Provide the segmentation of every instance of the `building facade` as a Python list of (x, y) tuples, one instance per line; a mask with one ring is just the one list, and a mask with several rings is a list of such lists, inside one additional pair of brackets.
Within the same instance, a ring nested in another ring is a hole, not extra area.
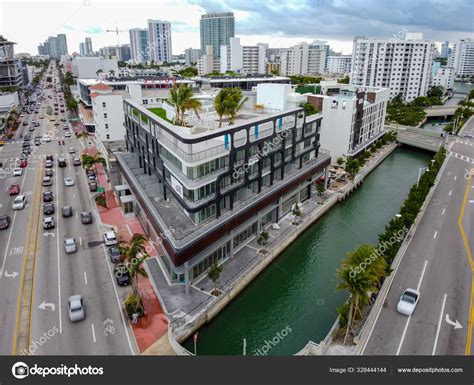
[(269, 44), (259, 43), (255, 46), (242, 46), (240, 43), (240, 38), (230, 38), (230, 42), (229, 45), (221, 45), (220, 64), (220, 72), (224, 73), (228, 71), (250, 75), (265, 74), (266, 64), (266, 50)]
[(474, 76), (474, 39), (467, 38), (458, 40), (454, 45), (451, 53), (450, 60), (448, 60), (448, 66), (454, 68), (456, 76), (462, 78), (469, 78)]
[(133, 28), (129, 30), (130, 40), (131, 60), (135, 63), (145, 63), (149, 61), (148, 35), (148, 29)]
[(432, 86), (442, 86), (445, 90), (449, 89), (453, 89), (454, 85), (455, 77), (455, 69), (451, 67), (442, 66), (440, 62), (433, 62), (432, 71), (431, 83), (429, 84)]
[(327, 61), (327, 73), (339, 75), (340, 74), (349, 74), (351, 69), (352, 55), (341, 55), (339, 56), (328, 56)]
[(350, 79), (352, 84), (369, 87), (381, 87), (390, 89), (390, 99), (401, 95), (403, 99), (408, 102), (420, 96), (425, 96), (429, 88), (433, 60), (436, 47), (434, 41), (424, 40), (422, 33), (409, 34), (407, 33), (404, 40), (377, 38), (356, 37), (354, 40)]
[(85, 40), (84, 44), (85, 52), (85, 56), (93, 56), (93, 52), (92, 41), (90, 37), (86, 37)]
[(184, 58), (185, 56), (185, 64), (188, 66), (193, 64), (197, 64), (198, 60), (201, 55), (201, 51), (200, 49), (188, 48), (189, 49), (185, 49)]
[(322, 74), (325, 72), (326, 64), (326, 58), (328, 47), (325, 42), (315, 41), (310, 44), (303, 42), (287, 49), (282, 49), (279, 54), (280, 66), (280, 74), (284, 76), (293, 75), (313, 75)]
[(198, 58), (197, 66), (199, 75), (203, 76), (215, 71), (219, 72), (221, 64), (219, 58), (214, 57), (213, 50), (213, 46), (209, 44), (206, 48), (205, 54)]
[(9, 41), (0, 35), (0, 87), (17, 87), (23, 85), (23, 72), (20, 60), (15, 58), (14, 51), (14, 42)]
[(223, 13), (208, 13), (201, 16), (200, 23), (200, 32), (201, 52), (204, 54), (208, 45), (212, 45), (214, 55), (218, 57), (220, 54), (220, 49), (221, 45), (229, 45), (230, 39), (235, 36), (235, 20), (233, 12), (225, 12)]
[(333, 164), (340, 156), (351, 157), (356, 157), (369, 147), (378, 139), (385, 134), (384, 126), (387, 105), (389, 98), (389, 92), (388, 88), (358, 86), (339, 84), (335, 81), (321, 81), (321, 95), (308, 95), (308, 101), (322, 113), (322, 118), (320, 142), (322, 147), (329, 150)]
[(323, 175), (330, 161), (329, 155), (319, 151), (320, 114), (306, 118), (301, 107), (278, 112), (265, 113), (255, 116), (238, 119), (234, 125), (206, 131), (174, 126), (132, 101), (125, 99), (124, 104), (127, 149), (129, 153), (117, 154), (121, 183), (127, 185), (133, 194), (134, 210), (151, 240), (159, 242), (165, 254), (157, 258), (169, 284), (190, 284), (200, 279), (214, 263), (222, 264), (260, 234), (263, 230), (291, 212), (294, 205), (310, 198), (316, 181)]
[(58, 57), (60, 57), (62, 55), (68, 55), (67, 37), (66, 36), (65, 34), (59, 34), (57, 35), (58, 51)]
[(171, 63), (172, 61), (171, 30), (171, 26), (170, 22), (150, 19), (148, 22), (148, 44), (150, 53), (149, 56), (150, 61), (154, 61), (156, 63), (165, 63), (163, 62)]

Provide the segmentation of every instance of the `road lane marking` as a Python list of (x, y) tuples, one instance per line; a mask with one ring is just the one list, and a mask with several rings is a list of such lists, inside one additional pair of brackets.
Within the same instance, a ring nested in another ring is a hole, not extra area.
[(466, 344), (465, 355), (471, 356), (471, 353), (472, 333), (473, 329), (474, 309), (474, 281), (472, 278), (471, 280), (471, 292), (470, 305), (470, 309), (467, 328), (467, 339)]
[(435, 355), (436, 350), (439, 336), (440, 331), (442, 322), (442, 318), (444, 313), (445, 306), (447, 295), (445, 292), (444, 296), (441, 310), (438, 322), (436, 334), (435, 338), (434, 345), (432, 352), (432, 355)]
[[(403, 344), (406, 334), (410, 321), (412, 316), (409, 316), (404, 329), (399, 345), (397, 351), (396, 355), (398, 356), (400, 354), (401, 348)], [(423, 267), (422, 273), (418, 282), (417, 289), (418, 293), (420, 290), (421, 284), (425, 273), (428, 262), (427, 260), (426, 260)]]
[[(59, 233), (59, 226), (56, 226), (56, 230), (57, 250), (57, 261), (58, 283), (58, 307), (59, 313), (58, 311), (59, 323), (59, 333), (62, 334), (62, 317), (61, 312), (62, 314), (61, 305), (61, 284), (60, 261), (60, 256)], [(53, 168), (55, 168), (56, 186), (56, 193), (59, 198), (59, 191), (58, 174), (59, 174), (57, 165)]]
[(456, 181), (457, 177), (458, 176), (454, 176), (454, 181)]
[(451, 196), (452, 192), (452, 190), (450, 190), (448, 195)]
[(436, 239), (438, 233), (439, 232), (435, 231), (433, 238)]
[(447, 209), (443, 208), (442, 215), (446, 214), (445, 213), (445, 210)]
[(87, 285), (88, 284), (86, 271), (84, 271), (84, 277), (85, 285)]
[(92, 330), (92, 334), (94, 343), (96, 343), (96, 338), (94, 325), (93, 323), (91, 324)]
[(82, 240), (82, 237), (79, 237), (79, 241), (82, 248), (83, 245)]

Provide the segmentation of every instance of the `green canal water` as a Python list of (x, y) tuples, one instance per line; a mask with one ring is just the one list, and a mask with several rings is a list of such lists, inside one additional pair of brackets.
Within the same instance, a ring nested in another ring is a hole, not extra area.
[[(289, 247), (210, 323), (200, 330), (197, 345), (197, 355), (240, 355), (243, 351), (243, 338), (247, 340), (247, 355), (256, 355), (266, 342), (274, 339), (275, 345), (267, 344), (268, 355), (292, 355), (304, 347), (309, 340), (319, 343), (327, 335), (337, 316), (336, 309), (348, 298), (346, 293), (335, 290), (337, 283), (335, 272), (346, 252), (352, 249), (358, 244), (370, 242), (376, 244), (378, 236), (392, 217), (397, 213), (410, 188), (416, 181), (419, 168), (425, 166), (433, 154), (405, 148), (398, 148), (364, 180), (363, 185), (343, 202), (336, 205), (328, 213), (305, 232)], [(194, 352), (193, 342), (190, 338), (183, 346)]]

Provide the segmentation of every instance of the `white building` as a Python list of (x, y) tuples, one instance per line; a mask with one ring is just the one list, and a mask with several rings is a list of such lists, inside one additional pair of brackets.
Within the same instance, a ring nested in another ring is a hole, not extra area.
[(268, 48), (268, 44), (259, 43), (255, 46), (242, 46), (240, 43), (240, 38), (230, 38), (229, 45), (222, 45), (220, 48), (220, 72), (224, 73), (230, 71), (251, 75), (260, 74), (264, 74), (266, 71), (266, 51)]
[(440, 66), (438, 62), (434, 62), (433, 67), (431, 81), (430, 86), (442, 86), (445, 90), (454, 88), (455, 74), (455, 69), (451, 67)]
[(148, 44), (150, 53), (149, 58), (150, 61), (154, 61), (156, 63), (165, 63), (163, 62), (171, 63), (172, 61), (171, 29), (171, 25), (170, 22), (157, 20), (148, 19)]
[(433, 41), (423, 39), (423, 35), (419, 33), (407, 33), (404, 40), (395, 38), (378, 38), (356, 37), (354, 41), (351, 69), (351, 84), (372, 87), (390, 88), (390, 99), (400, 95), (406, 101), (411, 101), (420, 96), (425, 96), (430, 86), (431, 69), (436, 47)]
[(3, 134), (6, 128), (6, 119), (12, 110), (18, 110), (19, 106), (19, 101), (18, 92), (8, 93), (0, 93), (0, 135)]
[(97, 78), (97, 71), (102, 70), (102, 72), (106, 74), (113, 70), (115, 74), (118, 74), (118, 61), (115, 59), (106, 59), (98, 57), (76, 57), (72, 59), (72, 72), (74, 77), (79, 78)]
[(130, 43), (131, 59), (134, 63), (138, 63), (147, 62), (149, 59), (148, 33), (148, 29), (133, 28), (129, 30)]
[(184, 52), (185, 58), (185, 64), (189, 66), (190, 65), (194, 63), (197, 63), (199, 58), (201, 55), (201, 51), (200, 49), (188, 48), (189, 49), (185, 49), (185, 54)]
[(448, 67), (454, 67), (456, 76), (461, 77), (470, 77), (474, 76), (474, 40), (469, 38), (465, 39), (462, 39), (456, 42), (453, 46), (453, 48), (448, 60)]
[(338, 56), (328, 56), (327, 61), (327, 73), (332, 75), (332, 74), (336, 75), (341, 74), (349, 74), (350, 72), (352, 59), (352, 55), (342, 55)]
[(358, 155), (384, 134), (384, 127), (387, 104), (389, 99), (389, 92), (388, 88), (368, 87), (340, 84), (335, 81), (321, 81), (321, 95), (308, 95), (306, 100), (322, 113), (322, 121), (320, 137), (321, 147), (330, 151), (331, 159), (334, 164), (340, 156), (353, 157)]
[(326, 63), (327, 51), (328, 47), (325, 42), (319, 41), (315, 41), (310, 44), (303, 42), (288, 49), (281, 50), (280, 55), (280, 75), (290, 75), (324, 74)]
[(213, 51), (213, 46), (209, 44), (206, 48), (206, 53), (201, 56), (198, 60), (197, 64), (198, 70), (198, 75), (205, 75), (214, 71), (220, 71), (220, 62), (219, 58), (214, 58)]

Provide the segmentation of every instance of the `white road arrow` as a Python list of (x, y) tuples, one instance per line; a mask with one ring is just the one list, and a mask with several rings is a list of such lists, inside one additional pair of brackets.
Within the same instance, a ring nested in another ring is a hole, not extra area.
[(17, 272), (14, 272), (10, 274), (6, 271), (5, 270), (4, 275), (6, 278), (10, 278), (14, 279), (18, 274)]
[(445, 321), (449, 324), (454, 326), (454, 329), (458, 329), (463, 327), (462, 326), (459, 322), (459, 321), (454, 322), (449, 319), (449, 315), (447, 314), (446, 313)]
[(50, 307), (52, 311), (55, 311), (55, 305), (52, 303), (46, 303), (44, 300), (38, 307), (43, 310), (46, 310), (46, 307)]
[(42, 234), (44, 235), (43, 236), (47, 237), (51, 235), (53, 237), (55, 237), (55, 233), (50, 232), (46, 232)]
[(106, 325), (108, 323), (113, 324), (113, 320), (109, 319), (106, 319), (103, 323), (103, 325)]

